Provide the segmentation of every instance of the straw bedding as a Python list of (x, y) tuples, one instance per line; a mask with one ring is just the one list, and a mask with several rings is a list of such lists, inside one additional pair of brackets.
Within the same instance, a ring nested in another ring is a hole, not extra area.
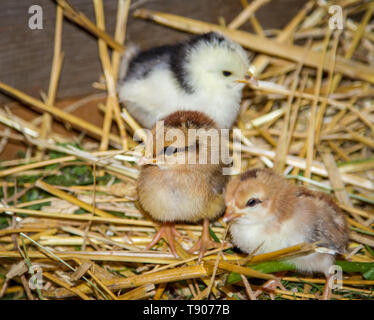
[[(286, 290), (275, 289), (276, 299), (320, 299), (325, 280), (318, 275), (305, 277), (295, 272), (293, 266), (281, 261), (282, 257), (312, 251), (314, 245), (304, 244), (267, 254), (246, 256), (226, 243), (221, 248), (209, 251), (201, 262), (185, 251), (200, 237), (201, 225), (180, 224), (176, 227), (186, 238), (176, 246), (180, 259), (170, 254), (166, 243), (162, 242), (152, 251), (143, 250), (155, 234), (157, 225), (142, 210), (137, 203), (136, 180), (139, 173), (135, 149), (138, 143), (131, 138), (137, 129), (140, 140), (145, 138), (137, 123), (118, 101), (115, 86), (122, 52), (125, 48), (126, 23), (131, 0), (118, 0), (117, 30), (113, 36), (106, 33), (102, 0), (94, 0), (96, 22), (91, 21), (64, 0), (57, 0), (57, 11), (54, 55), (49, 89), (44, 100), (37, 99), (7, 85), (5, 78), (0, 81), (0, 91), (42, 113), (38, 121), (28, 122), (13, 115), (10, 109), (0, 108), (0, 121), (9, 128), (0, 134), (0, 151), (11, 140), (22, 141), (30, 147), (25, 158), (0, 162), (0, 296), (7, 299), (222, 299), (247, 299), (250, 291), (278, 274)], [(374, 286), (374, 88), (374, 2), (358, 0), (335, 1), (343, 10), (345, 16), (343, 30), (328, 28), (330, 2), (311, 1), (281, 30), (264, 30), (254, 12), (270, 1), (258, 0), (250, 2), (242, 0), (243, 9), (233, 21), (216, 25), (168, 14), (140, 9), (132, 13), (139, 18), (144, 18), (163, 25), (192, 33), (204, 33), (212, 30), (222, 32), (248, 49), (252, 58), (252, 71), (259, 85), (245, 88), (240, 116), (235, 127), (241, 129), (242, 135), (231, 147), (236, 156), (241, 156), (242, 170), (254, 167), (272, 167), (298, 184), (330, 193), (345, 213), (350, 230), (349, 254), (339, 258), (337, 265), (343, 269), (343, 286), (333, 292), (332, 299), (372, 299)], [(103, 72), (102, 80), (94, 85), (106, 91), (106, 96), (98, 106), (104, 113), (102, 127), (96, 126), (71, 114), (69, 110), (55, 107), (58, 82), (64, 56), (61, 40), (64, 17), (73, 21), (97, 37)], [(96, 138), (96, 143), (80, 143), (51, 131), (52, 121), (62, 121)], [(216, 241), (226, 238), (226, 225), (219, 218), (210, 230)], [(43, 286), (36, 290), (29, 281), (30, 271), (36, 274), (42, 270)], [(253, 25), (254, 33), (242, 32), (240, 28), (247, 20)], [(270, 299), (265, 292), (258, 299)], [(116, 125), (118, 134), (110, 130)]]

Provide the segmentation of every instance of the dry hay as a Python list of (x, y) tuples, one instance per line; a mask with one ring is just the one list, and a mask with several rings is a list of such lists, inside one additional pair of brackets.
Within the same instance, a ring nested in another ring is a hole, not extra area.
[[(247, 299), (251, 292), (278, 271), (289, 270), (281, 275), (286, 290), (276, 290), (277, 299), (319, 299), (325, 280), (317, 275), (305, 279), (293, 271), (293, 266), (278, 260), (283, 257), (313, 250), (313, 245), (304, 244), (267, 254), (246, 256), (226, 246), (208, 252), (201, 263), (185, 251), (200, 237), (201, 225), (180, 224), (176, 227), (187, 237), (176, 246), (181, 259), (171, 255), (164, 241), (152, 251), (143, 250), (155, 234), (157, 225), (138, 207), (135, 187), (138, 169), (133, 151), (136, 145), (131, 136), (140, 127), (118, 103), (115, 87), (130, 5), (130, 0), (118, 0), (117, 28), (114, 37), (106, 33), (102, 0), (95, 0), (96, 25), (64, 0), (57, 0), (55, 48), (49, 91), (42, 102), (0, 81), (0, 90), (43, 114), (31, 123), (16, 117), (6, 108), (0, 110), (0, 121), (9, 128), (1, 133), (0, 151), (11, 140), (24, 141), (30, 148), (25, 158), (1, 162), (0, 249), (0, 295), (9, 299), (195, 299)], [(242, 0), (243, 10), (232, 22), (216, 25), (168, 14), (139, 9), (133, 14), (186, 32), (199, 33), (216, 30), (237, 41), (252, 53), (252, 72), (258, 80), (258, 87), (245, 89), (240, 116), (236, 126), (242, 130), (241, 140), (232, 146), (234, 150), (241, 146), (242, 170), (254, 167), (271, 167), (299, 184), (331, 193), (346, 215), (350, 230), (349, 254), (337, 263), (344, 269), (343, 287), (334, 291), (332, 299), (372, 299), (374, 284), (374, 97), (374, 22), (372, 18), (374, 2), (357, 0), (333, 1), (342, 7), (345, 17), (343, 30), (328, 29), (328, 9), (332, 3), (312, 0), (281, 30), (263, 30), (254, 12), (269, 1), (257, 0), (249, 4)], [(75, 105), (62, 110), (54, 106), (58, 82), (63, 59), (61, 36), (64, 15), (97, 37), (104, 76), (94, 86), (107, 92), (105, 103), (97, 105), (105, 114), (102, 128), (70, 114)], [(51, 122), (59, 119), (95, 137), (99, 143), (76, 145), (77, 139), (68, 139), (51, 131)], [(31, 290), (28, 280), (31, 264), (38, 264), (43, 272), (44, 287), (40, 290)], [(214, 238), (222, 240), (226, 234), (226, 225), (219, 219), (211, 229)], [(239, 29), (248, 20), (255, 30), (254, 35)], [(117, 125), (119, 135), (111, 133), (111, 127)], [(262, 294), (260, 299), (269, 299), (268, 294)], [(352, 20), (359, 13), (361, 20)]]

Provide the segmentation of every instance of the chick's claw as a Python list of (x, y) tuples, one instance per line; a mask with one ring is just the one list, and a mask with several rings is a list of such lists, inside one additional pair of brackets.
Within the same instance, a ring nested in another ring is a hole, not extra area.
[(201, 259), (206, 252), (207, 252), (209, 248), (218, 248), (221, 244), (210, 239), (203, 239), (203, 237), (201, 237), (197, 243), (191, 248), (187, 251), (190, 253), (194, 253), (193, 252), (199, 251), (199, 258)]
[(281, 282), (281, 279), (279, 278), (271, 280), (270, 280), (265, 283), (262, 287), (262, 289), (259, 289), (254, 292), (254, 295), (256, 298), (263, 293), (266, 292), (268, 293), (272, 301), (273, 300), (275, 299), (275, 294), (274, 294), (276, 289), (279, 288), (282, 290), (286, 290), (286, 289)]
[(208, 219), (204, 219), (202, 234), (198, 242), (192, 247), (188, 250), (189, 254), (194, 252), (199, 251), (199, 259), (201, 259), (205, 253), (206, 253), (209, 248), (217, 248), (222, 245), (221, 244), (212, 240), (209, 231), (209, 221)]
[(159, 230), (154, 237), (150, 244), (149, 243), (145, 250), (149, 250), (151, 248), (161, 240), (161, 238), (164, 238), (167, 242), (173, 255), (177, 257), (178, 257), (175, 246), (175, 237), (182, 238), (182, 236), (176, 229), (174, 223), (166, 223), (161, 226)]

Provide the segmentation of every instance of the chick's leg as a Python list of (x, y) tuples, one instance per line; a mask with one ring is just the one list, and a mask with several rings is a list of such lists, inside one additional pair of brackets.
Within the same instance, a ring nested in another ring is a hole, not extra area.
[(330, 282), (333, 276), (334, 275), (330, 275), (326, 276), (326, 282), (324, 288), (322, 299), (325, 300), (330, 300), (331, 296), (331, 291)]
[(182, 237), (178, 231), (176, 229), (174, 223), (168, 222), (167, 223), (163, 223), (160, 228), (151, 242), (146, 248), (146, 250), (148, 250), (156, 244), (163, 238), (166, 240), (169, 246), (171, 251), (176, 257), (178, 256), (176, 252), (175, 243), (174, 244), (175, 238), (173, 237)]
[(192, 253), (196, 251), (199, 251), (199, 258), (201, 258), (208, 249), (212, 247), (216, 248), (220, 246), (220, 243), (216, 242), (212, 240), (209, 231), (209, 219), (204, 219), (203, 226), (202, 234), (199, 240), (193, 247), (188, 250), (189, 253)]

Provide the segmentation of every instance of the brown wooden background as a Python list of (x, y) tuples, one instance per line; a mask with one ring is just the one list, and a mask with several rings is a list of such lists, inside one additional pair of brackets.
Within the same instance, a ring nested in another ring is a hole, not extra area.
[[(52, 60), (56, 5), (53, 0), (0, 0), (0, 80), (14, 87), (39, 98), (40, 91), (47, 91)], [(97, 48), (97, 43), (95, 38), (66, 19), (63, 28), (63, 49), (65, 56), (57, 98), (58, 100), (85, 95), (96, 91), (91, 84), (99, 78), (101, 71)], [(217, 23), (220, 16), (224, 17), (228, 23), (241, 11), (242, 7), (239, 0), (151, 0), (143, 2), (139, 7), (172, 13), (198, 19), (209, 22)], [(151, 22), (130, 17), (128, 25), (127, 41), (135, 42), (142, 48), (147, 48), (187, 38), (188, 34), (169, 29)], [(300, 9), (306, 1), (302, 0), (273, 0), (258, 11), (256, 15), (265, 29), (283, 27)], [(43, 9), (44, 30), (30, 30), (28, 26), (29, 15), (28, 11), (29, 7), (35, 4), (40, 5)], [(117, 5), (117, 0), (104, 0), (107, 32), (113, 34), (114, 30)], [(85, 14), (94, 22), (93, 0), (70, 0), (71, 5)], [(78, 109), (78, 114), (100, 126), (102, 119), (100, 112), (92, 112), (93, 105)], [(0, 155), (0, 159), (5, 159), (13, 158), (20, 145), (11, 145)], [(13, 107), (13, 111), (24, 118), (30, 119), (38, 114), (21, 108)], [(0, 92), (0, 105), (13, 100)], [(134, 0), (130, 14), (136, 7), (138, 1)], [(243, 30), (251, 30), (249, 23), (243, 26)], [(61, 132), (65, 132), (62, 125)]]

